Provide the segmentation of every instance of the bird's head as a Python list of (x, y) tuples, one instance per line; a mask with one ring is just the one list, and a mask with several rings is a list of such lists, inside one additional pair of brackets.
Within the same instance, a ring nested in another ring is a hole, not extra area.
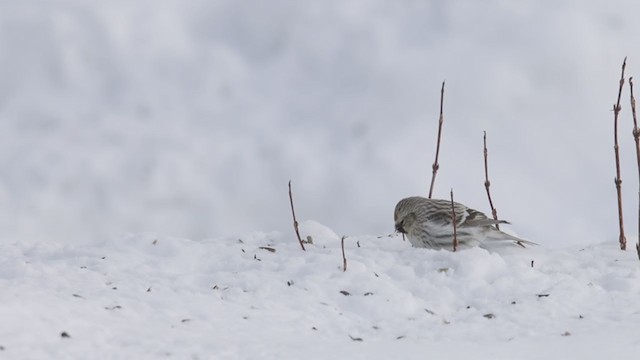
[(418, 198), (408, 198), (400, 201), (396, 206), (394, 214), (395, 228), (396, 232), (405, 234), (411, 231), (411, 229), (416, 220), (416, 216), (415, 212), (416, 208), (415, 203)]

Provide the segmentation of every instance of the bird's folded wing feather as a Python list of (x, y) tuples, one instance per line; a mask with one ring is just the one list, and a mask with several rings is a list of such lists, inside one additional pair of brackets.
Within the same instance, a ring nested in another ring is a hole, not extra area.
[(497, 220), (485, 218), (486, 219), (474, 219), (466, 220), (464, 224), (467, 226), (484, 226), (500, 224), (508, 224), (510, 223), (504, 220)]
[(500, 224), (504, 223), (508, 224), (508, 222), (504, 220), (497, 220), (488, 218), (486, 215), (476, 210), (468, 208), (466, 211), (466, 217), (463, 222), (464, 226), (484, 226)]

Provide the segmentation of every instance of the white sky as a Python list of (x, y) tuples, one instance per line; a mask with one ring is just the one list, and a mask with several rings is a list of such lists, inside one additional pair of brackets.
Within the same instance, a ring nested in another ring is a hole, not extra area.
[[(341, 234), (381, 234), (393, 231), (392, 212), (397, 200), (410, 195), (427, 195), (434, 153), (440, 84), (446, 78), (445, 127), (435, 196), (446, 198), (453, 187), (457, 201), (488, 212), (483, 185), (482, 160), (482, 130), (488, 131), (493, 198), (501, 215), (519, 235), (550, 247), (617, 240), (611, 112), (623, 57), (629, 56), (628, 75), (638, 75), (640, 60), (638, 2), (557, 1), (552, 4), (538, 1), (418, 1), (395, 2), (381, 1), (214, 1), (87, 2), (83, 1), (3, 2), (0, 6), (0, 239), (4, 241), (48, 239), (73, 242), (105, 240), (126, 232), (149, 231), (199, 238), (263, 230), (292, 231), (286, 184), (292, 178), (298, 217), (317, 220)], [(637, 180), (627, 91), (624, 92), (620, 127), (627, 235), (636, 237)]]

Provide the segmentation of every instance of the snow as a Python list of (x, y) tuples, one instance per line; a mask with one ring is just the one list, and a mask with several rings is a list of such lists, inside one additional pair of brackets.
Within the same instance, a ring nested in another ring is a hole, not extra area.
[(2, 358), (231, 358), (326, 358), (383, 359), (391, 357), (423, 358), (427, 355), (448, 359), (485, 358), (518, 358), (522, 359), (571, 358), (594, 359), (610, 356), (631, 360), (640, 348), (637, 325), (640, 320), (640, 270), (635, 253), (619, 251), (613, 243), (566, 249), (503, 247), (490, 252), (479, 247), (455, 253), (413, 248), (399, 236), (351, 236), (344, 239), (348, 270), (343, 271), (340, 240), (331, 229), (314, 221), (301, 222), (301, 237), (312, 236), (303, 253), (294, 234), (262, 233), (197, 241), (151, 234), (133, 234), (96, 245), (34, 244), (11, 243), (0, 246), (0, 316), (3, 320), (0, 336)]
[[(560, 0), (550, 4), (539, 1), (323, 1), (175, 0), (107, 1), (62, 0), (40, 1), (8, 0), (0, 4), (0, 359), (164, 358), (366, 358), (529, 359), (631, 357), (639, 353), (640, 278), (636, 252), (618, 250), (611, 114), (623, 56), (628, 56), (627, 74), (637, 76), (640, 3)], [(532, 248), (471, 249), (456, 253), (415, 249), (393, 232), (392, 210), (399, 199), (428, 192), (436, 134), (440, 84), (446, 80), (444, 133), (434, 197), (447, 198), (452, 187), (457, 201), (489, 214), (483, 186), (482, 131), (487, 130), (492, 196), (500, 214), (521, 237), (542, 244)], [(635, 229), (637, 182), (629, 113), (624, 99), (620, 129), (624, 205), (627, 229)], [(303, 253), (293, 232), (286, 189), (291, 179), (303, 240), (311, 239)], [(343, 272), (340, 240), (344, 234), (348, 267)], [(627, 233), (630, 246), (638, 239)]]

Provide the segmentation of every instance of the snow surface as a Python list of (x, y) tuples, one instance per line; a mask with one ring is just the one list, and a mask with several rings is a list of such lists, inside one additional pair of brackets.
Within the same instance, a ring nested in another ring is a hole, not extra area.
[(491, 252), (477, 248), (456, 252), (415, 249), (399, 237), (354, 236), (345, 238), (347, 270), (343, 271), (340, 238), (330, 229), (314, 221), (301, 223), (302, 238), (312, 237), (304, 253), (292, 234), (260, 233), (198, 241), (147, 234), (130, 235), (97, 245), (64, 245), (44, 242), (29, 246), (17, 242), (0, 246), (0, 346), (2, 359), (99, 359), (126, 358), (227, 359), (339, 358), (350, 359), (427, 358), (546, 359), (565, 358), (588, 359), (635, 359), (640, 349), (640, 338), (637, 331), (640, 320), (640, 269), (635, 253), (619, 251), (614, 243), (562, 250), (508, 246)]

